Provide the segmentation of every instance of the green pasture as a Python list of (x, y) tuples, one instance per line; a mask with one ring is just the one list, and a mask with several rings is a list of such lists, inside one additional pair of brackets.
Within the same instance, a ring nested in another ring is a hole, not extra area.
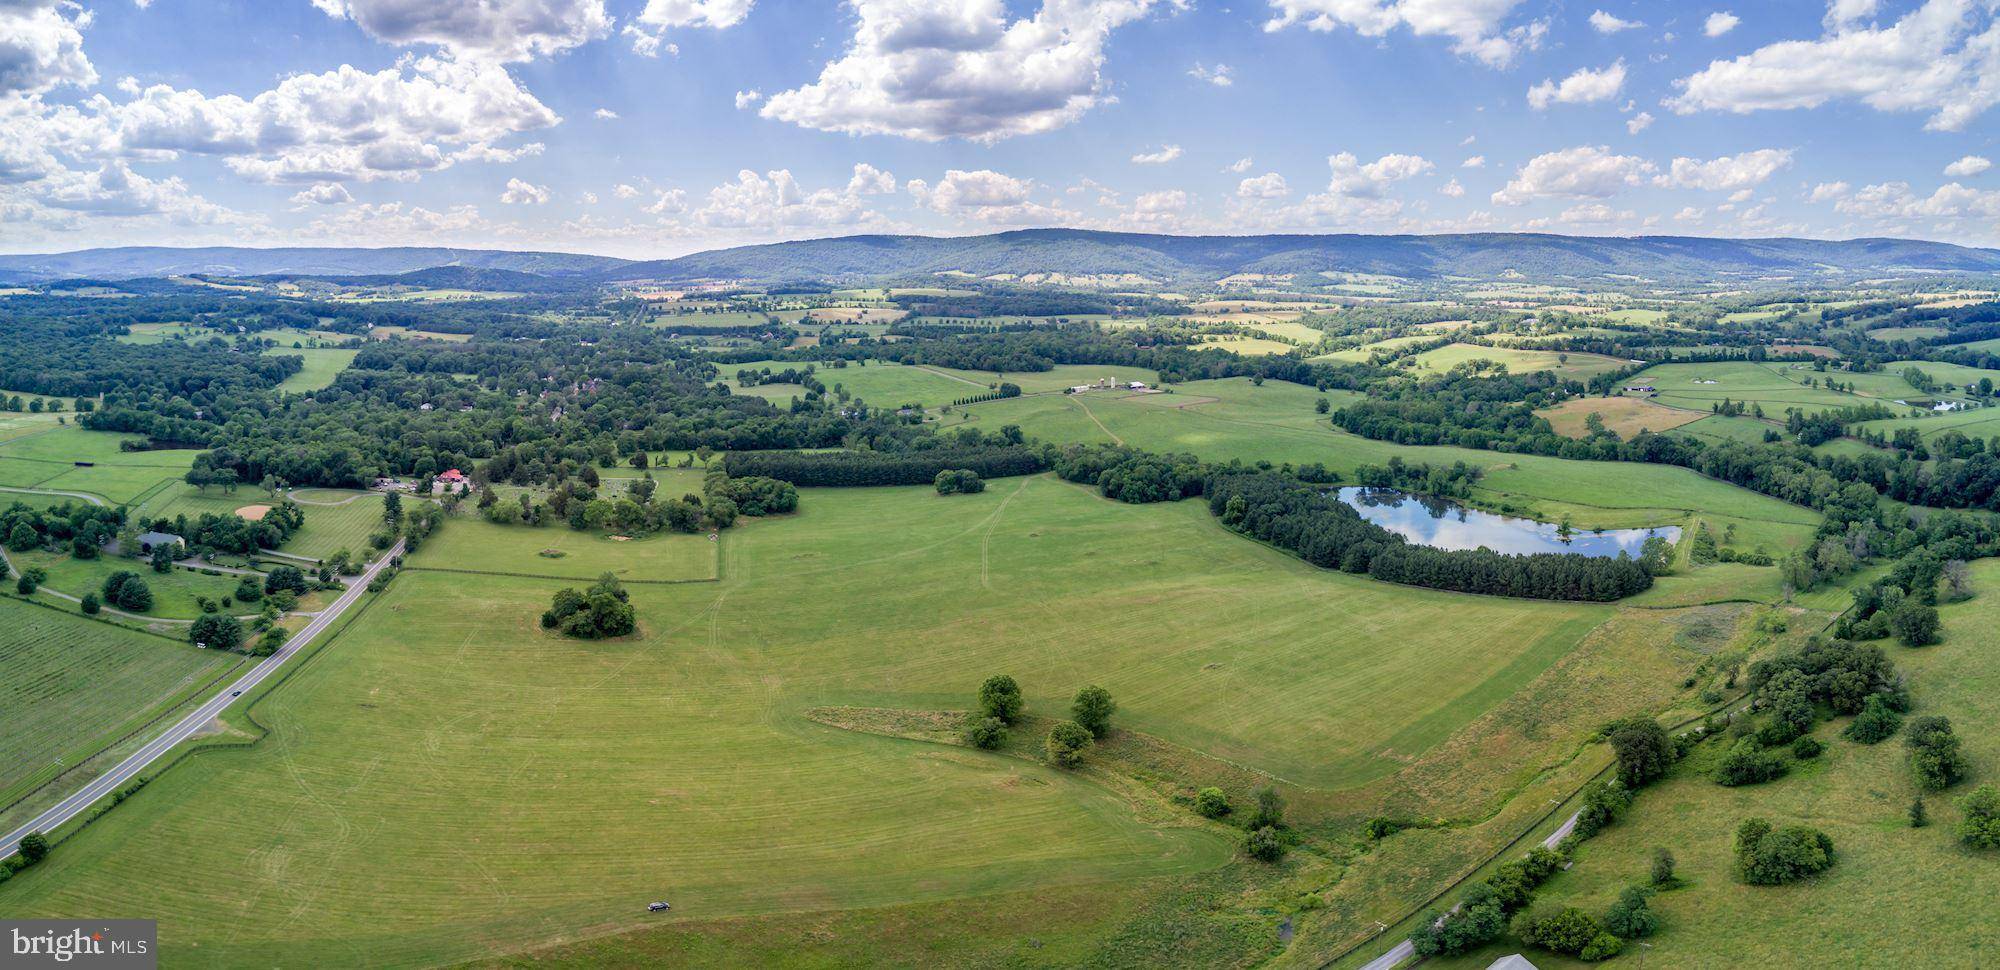
[[(1804, 385), (1805, 378), (1830, 379), (1845, 383), (1856, 378), (1890, 375), (1853, 375), (1830, 371), (1824, 374), (1807, 369), (1794, 371), (1789, 364), (1743, 361), (1727, 361), (1712, 363), (1681, 363), (1656, 365), (1625, 381), (1628, 386), (1651, 385), (1657, 389), (1657, 401), (1665, 405), (1705, 411), (1724, 400), (1761, 405), (1767, 416), (1781, 419), (1788, 408), (1818, 411), (1871, 403), (1871, 398)], [(1903, 388), (1896, 397), (1916, 393), (1906, 382), (1894, 378)]]
[[(119, 443), (136, 436), (59, 426), (53, 430), (0, 442), (0, 486), (35, 487), (96, 494), (112, 504), (132, 504), (183, 476), (198, 451), (186, 450), (127, 452), (119, 450)], [(86, 468), (76, 462), (92, 463)]]
[[(1198, 503), (1127, 507), (1046, 476), (1000, 482), (984, 494), (941, 499), (928, 489), (807, 490), (797, 516), (749, 523), (727, 534), (728, 575), (720, 583), (630, 587), (642, 629), (630, 640), (584, 644), (545, 634), (535, 619), (560, 581), (406, 571), (331, 647), (253, 710), (271, 735), (255, 748), (194, 756), (69, 842), (43, 866), (0, 886), (0, 908), (26, 917), (95, 905), (157, 914), (168, 958), (226, 965), (340, 957), (369, 965), (448, 962), (560, 938), (734, 915), (871, 907), (1211, 870), (1234, 858), (1235, 846), (1183, 813), (1153, 811), (1093, 781), (1010, 758), (822, 727), (801, 714), (821, 705), (962, 708), (980, 678), (1009, 670), (1022, 681), (1032, 714), (1058, 714), (1080, 684), (1102, 682), (1120, 701), (1119, 724), (1305, 784), (1356, 785), (1401, 769), (1559, 662), (1615, 609), (1412, 591), (1320, 569), (1223, 531)], [(411, 565), (453, 568), (496, 545), (454, 519)], [(672, 916), (648, 917), (644, 901), (673, 899)], [(298, 933), (297, 913), (310, 911), (315, 931)]]
[[(1271, 381), (1258, 388), (1245, 378), (1175, 384), (1173, 394), (1137, 395), (1111, 393), (1038, 397), (984, 403), (966, 408), (967, 416), (985, 430), (1015, 423), (1029, 436), (1053, 442), (1112, 442), (1163, 452), (1184, 452), (1212, 461), (1320, 463), (1349, 476), (1360, 464), (1384, 464), (1397, 455), (1406, 461), (1445, 464), (1461, 461), (1487, 470), (1475, 497), (1483, 503), (1553, 522), (1569, 515), (1579, 528), (1615, 528), (1678, 524), (1687, 512), (1697, 510), (1734, 521), (1775, 548), (1789, 548), (1808, 538), (1820, 519), (1817, 513), (1670, 466), (1580, 461), (1446, 447), (1401, 446), (1337, 432), (1312, 406), (1322, 394), (1304, 386)], [(1327, 392), (1335, 408), (1354, 397)]]
[(1920, 326), (1909, 326), (1905, 327), (1887, 327), (1869, 330), (1867, 334), (1870, 338), (1885, 342), (1903, 340), (1921, 340), (1944, 335), (1950, 332), (1947, 328)]
[(2000, 407), (1988, 406), (1975, 409), (1926, 415), (1921, 417), (1909, 417), (1861, 422), (1853, 427), (1857, 429), (1880, 432), (1892, 435), (1898, 428), (1916, 428), (1925, 440), (1933, 439), (1947, 431), (1955, 431), (1973, 437), (1989, 437), (2000, 433)]
[[(2000, 769), (2000, 643), (1990, 633), (2000, 620), (2000, 562), (1984, 560), (1974, 564), (1976, 599), (1942, 608), (1946, 638), (1942, 645), (1912, 651), (1885, 642), (1890, 658), (1910, 676), (1917, 713), (1950, 717), (1972, 766), (1971, 781), (1927, 798), (1930, 826), (1911, 829), (1905, 815), (1914, 796), (1906, 749), (1900, 736), (1871, 747), (1839, 738), (1844, 718), (1817, 730), (1829, 751), (1774, 782), (1736, 788), (1720, 788), (1700, 772), (1714, 757), (1707, 751), (1640, 796), (1628, 817), (1582, 848), (1572, 869), (1553, 878), (1537, 901), (1601, 912), (1625, 885), (1643, 879), (1655, 846), (1675, 853), (1685, 885), (1650, 901), (1662, 924), (1647, 955), (1648, 964), (1669, 967), (1717, 966), (1854, 965), (1860, 953), (1867, 965), (1981, 966), (2000, 945), (2000, 907), (1992, 891), (1995, 858), (1962, 846), (1951, 830), (1960, 816), (1952, 802), (1977, 784), (1994, 782)], [(1744, 886), (1730, 876), (1731, 836), (1737, 823), (1754, 815), (1778, 825), (1805, 823), (1828, 833), (1839, 860), (1818, 878), (1785, 887)], [(1505, 944), (1437, 964), (1449, 968), (1480, 968), (1519, 947)], [(1539, 967), (1562, 968), (1586, 966), (1539, 951), (1527, 952)]]
[(1595, 354), (1534, 351), (1466, 344), (1453, 344), (1420, 354), (1414, 358), (1417, 369), (1442, 373), (1460, 364), (1479, 359), (1491, 360), (1506, 365), (1509, 373), (1519, 374), (1552, 371), (1565, 378), (1586, 379), (1594, 375), (1620, 369), (1626, 366), (1624, 361)]
[[(42, 567), (48, 574), (42, 588), (80, 598), (89, 593), (99, 593), (106, 579), (116, 572), (127, 571), (137, 573), (153, 593), (153, 607), (140, 615), (162, 619), (192, 620), (202, 615), (195, 597), (202, 596), (217, 602), (226, 597), (232, 597), (242, 577), (232, 574), (211, 576), (188, 569), (175, 568), (166, 573), (154, 573), (145, 561), (105, 555), (89, 560), (77, 559), (66, 553), (9, 551), (17, 570)], [(76, 603), (45, 596), (43, 601), (60, 609), (77, 609)], [(240, 608), (232, 607), (231, 612), (241, 614), (255, 613), (258, 605), (246, 604)]]
[[(379, 493), (323, 489), (304, 490), (297, 497), (304, 513), (304, 524), (281, 551), (317, 559), (324, 559), (343, 549), (356, 553), (373, 555), (367, 539), (383, 528), (382, 497)], [(405, 509), (411, 508), (416, 499), (404, 495)]]
[(276, 390), (296, 393), (320, 389), (332, 384), (339, 374), (351, 364), (360, 351), (353, 349), (317, 348), (295, 349), (288, 347), (270, 348), (264, 353), (275, 356), (298, 356), (304, 359), (303, 369), (280, 383)]
[(460, 570), (478, 573), (519, 574), (590, 581), (609, 571), (631, 582), (682, 582), (715, 578), (719, 567), (720, 543), (710, 541), (706, 533), (693, 535), (666, 533), (640, 538), (621, 539), (593, 532), (575, 531), (564, 525), (497, 525), (467, 513), (450, 518), (422, 547), (423, 557), (410, 563), (423, 568)]
[(141, 725), (160, 708), (208, 682), (235, 658), (0, 596), (0, 686), (0, 757), (0, 805), (12, 801), (25, 781), (43, 778), (59, 768), (57, 758), (67, 764)]

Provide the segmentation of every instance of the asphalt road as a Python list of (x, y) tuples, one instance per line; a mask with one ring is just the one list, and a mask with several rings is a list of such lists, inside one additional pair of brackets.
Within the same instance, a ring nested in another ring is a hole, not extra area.
[(239, 698), (235, 695), (247, 692), (277, 672), (284, 664), (336, 621), (346, 610), (366, 595), (367, 586), (390, 561), (404, 551), (401, 539), (374, 562), (332, 605), (321, 611), (275, 652), (119, 764), (0, 840), (0, 859), (15, 854), (21, 839), (31, 832), (50, 832), (81, 814), (103, 798), (121, 788), (179, 744), (197, 734)]

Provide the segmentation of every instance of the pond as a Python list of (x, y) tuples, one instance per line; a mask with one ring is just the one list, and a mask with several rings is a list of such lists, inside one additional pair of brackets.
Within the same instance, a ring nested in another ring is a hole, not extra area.
[(1611, 559), (1623, 551), (1637, 558), (1646, 539), (1655, 535), (1677, 543), (1680, 527), (1591, 531), (1575, 530), (1565, 538), (1558, 525), (1471, 509), (1451, 501), (1381, 488), (1341, 487), (1333, 492), (1368, 520), (1406, 538), (1409, 542), (1450, 550), (1468, 550), (1484, 547), (1503, 554), (1572, 553)]

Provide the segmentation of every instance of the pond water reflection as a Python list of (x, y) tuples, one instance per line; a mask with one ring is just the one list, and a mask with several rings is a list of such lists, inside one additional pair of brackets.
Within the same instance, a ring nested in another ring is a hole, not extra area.
[(1333, 490), (1340, 499), (1358, 510), (1364, 518), (1415, 543), (1450, 550), (1467, 550), (1483, 547), (1505, 554), (1572, 553), (1611, 559), (1623, 551), (1637, 558), (1646, 539), (1657, 534), (1670, 542), (1678, 542), (1680, 527), (1572, 532), (1564, 538), (1558, 525), (1475, 510), (1447, 500), (1379, 488), (1343, 487)]

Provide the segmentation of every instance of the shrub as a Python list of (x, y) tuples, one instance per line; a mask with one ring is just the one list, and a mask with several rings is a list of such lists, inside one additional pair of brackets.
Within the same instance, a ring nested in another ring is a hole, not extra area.
[(1939, 642), (1940, 619), (1935, 608), (1913, 598), (1906, 600), (1890, 614), (1889, 628), (1905, 646), (1922, 647)]
[(1663, 847), (1657, 847), (1654, 852), (1650, 875), (1653, 886), (1664, 888), (1676, 884), (1676, 860), (1670, 851)]
[(1250, 831), (1246, 837), (1245, 850), (1252, 858), (1265, 862), (1273, 863), (1282, 859), (1286, 852), (1286, 848), (1276, 829), (1270, 826), (1263, 826)]
[(1365, 832), (1371, 840), (1379, 840), (1393, 835), (1407, 827), (1406, 823), (1400, 819), (1384, 816), (1377, 816), (1369, 819), (1365, 824)]
[(1858, 743), (1874, 745), (1894, 735), (1902, 726), (1902, 716), (1892, 709), (1881, 695), (1871, 695), (1866, 701), (1862, 710), (1843, 732), (1843, 736)]
[(80, 601), (80, 610), (87, 615), (98, 615), (101, 611), (101, 605), (98, 595), (94, 592), (85, 594)]
[(257, 642), (252, 652), (258, 656), (270, 656), (279, 650), (288, 638), (288, 634), (283, 628), (274, 626), (265, 630)]
[(234, 651), (242, 645), (244, 638), (244, 630), (241, 623), (233, 616), (211, 612), (196, 619), (189, 629), (189, 642), (213, 649)]
[(1232, 807), (1226, 795), (1219, 787), (1204, 787), (1195, 795), (1194, 808), (1197, 814), (1210, 819), (1219, 819), (1231, 813)]
[(135, 573), (128, 571), (119, 571), (106, 578), (102, 587), (104, 601), (122, 610), (135, 613), (144, 612), (153, 607), (153, 597), (147, 584)]
[(1586, 792), (1582, 806), (1578, 812), (1577, 823), (1574, 831), (1579, 838), (1590, 838), (1620, 818), (1631, 804), (1633, 797), (1631, 791), (1614, 777), (1592, 785)]
[(1256, 790), (1254, 794), (1256, 805), (1249, 822), (1250, 828), (1278, 827), (1283, 825), (1284, 799), (1274, 787), (1264, 786)]
[(296, 595), (303, 595), (311, 590), (303, 572), (295, 566), (279, 566), (272, 569), (265, 578), (265, 593), (276, 593), (280, 591), (289, 591)]
[(1717, 784), (1728, 787), (1766, 782), (1782, 776), (1788, 768), (1779, 756), (1761, 749), (1754, 744), (1746, 741), (1738, 741), (1716, 767), (1713, 776)]
[(997, 718), (1005, 724), (1013, 724), (1019, 717), (1023, 704), (1023, 698), (1019, 686), (1010, 675), (997, 675), (987, 679), (980, 687), (978, 693), (978, 712), (985, 717)]
[(1928, 816), (1926, 804), (1920, 794), (1912, 802), (1908, 810), (1908, 818), (1909, 826), (1913, 828), (1920, 828), (1928, 826)]
[(1905, 739), (1910, 751), (1911, 765), (1919, 787), (1925, 790), (1936, 791), (1946, 789), (1963, 778), (1967, 770), (1967, 763), (1949, 719), (1941, 716), (1927, 716), (1912, 719)]
[(1803, 825), (1794, 825), (1774, 830), (1765, 819), (1751, 818), (1741, 823), (1736, 834), (1735, 867), (1738, 878), (1751, 885), (1779, 885), (1795, 881), (1824, 871), (1835, 862), (1833, 843), (1823, 832)]
[(1794, 757), (1803, 760), (1811, 760), (1819, 757), (1824, 752), (1824, 744), (1809, 735), (1795, 739), (1791, 747)]
[(1577, 955), (1581, 960), (1592, 962), (1602, 961), (1616, 956), (1623, 950), (1624, 941), (1612, 933), (1606, 932), (1599, 935)]
[(1082, 688), (1076, 696), (1072, 706), (1072, 719), (1087, 729), (1096, 738), (1100, 739), (1108, 735), (1110, 718), (1117, 706), (1108, 691), (1101, 687), (1093, 685)]
[(1957, 803), (1964, 815), (1957, 828), (1960, 837), (1967, 845), (1980, 849), (2000, 849), (2000, 790), (1989, 784), (1980, 786)]
[(551, 608), (542, 615), (541, 623), (544, 628), (556, 629), (563, 635), (581, 639), (598, 639), (630, 635), (636, 628), (636, 614), (629, 602), (629, 594), (612, 574), (607, 573), (581, 594), (573, 588), (564, 588), (553, 595)]
[(46, 858), (52, 847), (43, 833), (36, 831), (23, 836), (18, 845), (18, 853), (26, 865), (34, 865)]
[(980, 749), (987, 750), (997, 749), (1004, 742), (1006, 735), (1006, 724), (993, 716), (974, 720), (965, 730), (965, 738), (968, 744)]
[(984, 492), (986, 485), (977, 472), (967, 469), (946, 469), (937, 473), (933, 483), (938, 495), (969, 494)]
[(1637, 939), (1652, 935), (1658, 929), (1658, 917), (1650, 910), (1649, 899), (1653, 891), (1645, 887), (1633, 886), (1623, 890), (1618, 901), (1609, 908), (1604, 922), (1607, 929), (1617, 936), (1626, 939)]
[(1092, 737), (1088, 730), (1073, 721), (1060, 721), (1051, 729), (1045, 740), (1045, 753), (1049, 763), (1060, 768), (1074, 768), (1082, 763), (1084, 750), (1092, 744)]
[(1582, 910), (1575, 907), (1565, 907), (1557, 910), (1540, 910), (1523, 913), (1514, 920), (1512, 930), (1523, 942), (1566, 955), (1579, 956), (1607, 932), (1598, 921)]
[(1434, 911), (1426, 914), (1410, 940), (1417, 954), (1424, 957), (1457, 955), (1474, 949), (1498, 937), (1506, 925), (1506, 913), (1497, 895), (1489, 885), (1474, 885), (1456, 909), (1445, 913)]
[(1650, 717), (1637, 716), (1614, 722), (1605, 731), (1617, 757), (1619, 779), (1626, 789), (1634, 791), (1664, 775), (1674, 760), (1675, 751), (1671, 740), (1663, 728)]

